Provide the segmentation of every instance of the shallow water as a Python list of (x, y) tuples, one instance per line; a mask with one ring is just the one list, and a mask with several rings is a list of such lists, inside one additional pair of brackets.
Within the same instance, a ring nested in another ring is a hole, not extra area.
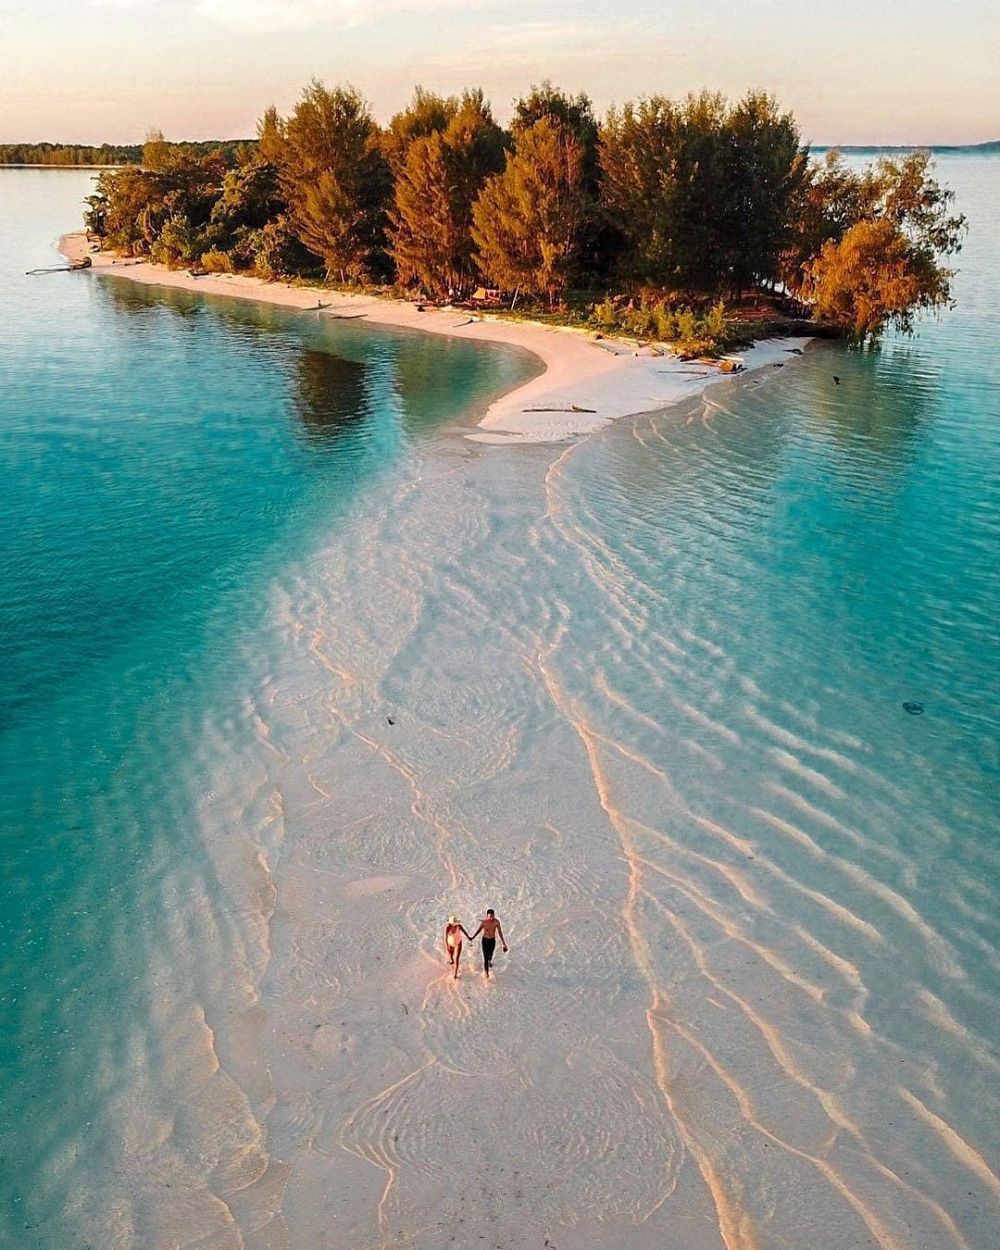
[[(322, 1246), (558, 1245), (752, 1249), (794, 1245), (987, 1248), (998, 1213), (997, 1150), (997, 403), (989, 385), (1000, 327), (996, 245), (988, 227), (1000, 161), (956, 156), (939, 163), (973, 221), (954, 313), (874, 355), (822, 347), (673, 412), (627, 420), (566, 448), (481, 448), (449, 423), (529, 366), (503, 352), (369, 331), (70, 275), (26, 279), (10, 312), (23, 363), (4, 401), (3, 449), (17, 473), (4, 550), (4, 775), (14, 819), (5, 821), (4, 1155), (25, 1161), (2, 1179), (7, 1241), (44, 1247), (87, 1235), (103, 1245)], [(439, 923), (450, 910), (470, 918), (495, 904), (513, 945), (493, 984), (442, 978)], [(40, 264), (80, 193), (78, 174), (4, 174)]]
[[(0, 768), (4, 791), (0, 1064), (2, 1071), (0, 1243), (19, 1246), (68, 1244), (79, 1224), (103, 1231), (95, 1244), (156, 1244), (120, 1193), (134, 1143), (189, 1113), (199, 1091), (186, 1088), (190, 1057), (207, 1051), (202, 1005), (258, 955), (239, 926), (239, 908), (207, 861), (196, 817), (216, 762), (204, 744), (209, 712), (236, 738), (254, 741), (260, 724), (248, 697), (272, 579), (367, 495), (380, 493), (394, 464), (465, 404), (481, 406), (534, 366), (512, 353), (405, 333), (376, 334), (260, 306), (214, 301), (63, 272), (25, 277), (24, 270), (60, 264), (54, 240), (76, 222), (92, 176), (79, 172), (0, 170), (0, 310), (5, 326), (0, 452), (5, 495), (0, 521)], [(200, 1128), (176, 1129), (200, 1153), (207, 1151)], [(238, 823), (254, 796), (243, 792), (228, 816)], [(149, 1171), (169, 1175), (170, 1167), (150, 1145)]]

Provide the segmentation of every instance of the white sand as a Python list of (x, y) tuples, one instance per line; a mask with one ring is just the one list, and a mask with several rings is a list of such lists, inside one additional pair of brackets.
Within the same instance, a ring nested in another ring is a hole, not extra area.
[[(596, 339), (592, 332), (467, 314), (464, 310), (417, 309), (415, 303), (365, 295), (342, 294), (319, 288), (270, 282), (245, 275), (207, 275), (198, 277), (160, 265), (120, 258), (110, 253), (92, 254), (96, 271), (119, 274), (139, 283), (265, 302), (291, 308), (315, 309), (318, 301), (328, 306), (321, 316), (362, 316), (372, 324), (409, 328), (437, 334), (514, 346), (535, 353), (544, 364), (544, 371), (491, 404), (479, 423), (480, 431), (469, 436), (481, 442), (552, 442), (588, 433), (617, 418), (660, 409), (699, 393), (722, 376), (713, 368), (680, 361), (669, 355), (658, 356), (619, 340)], [(790, 348), (806, 340), (769, 339), (744, 352), (729, 355), (750, 370), (787, 361)], [(60, 239), (60, 250), (71, 259), (89, 255), (86, 235), (74, 232)]]
[[(128, 1219), (89, 1240), (116, 1250), (388, 1250), (775, 1250), (779, 1247), (979, 1250), (991, 1243), (998, 1184), (976, 1129), (949, 1108), (949, 1085), (974, 1083), (993, 1063), (945, 1001), (966, 975), (907, 901), (878, 877), (878, 846), (853, 828), (857, 814), (891, 807), (861, 738), (819, 737), (812, 711), (775, 701), (740, 674), (735, 659), (688, 627), (681, 583), (667, 600), (616, 558), (572, 471), (592, 446), (489, 452), (443, 437), (405, 466), (393, 490), (366, 491), (329, 546), (310, 552), (274, 586), (270, 628), (257, 640), (243, 721), (208, 710), (199, 820), (211, 869), (187, 930), (172, 944), (223, 957), (227, 988), (179, 1023), (154, 968), (158, 1018), (144, 1095), (122, 1108), (127, 1134), (121, 1173)], [(512, 344), (538, 353), (547, 371), (490, 408), (480, 438), (557, 439), (700, 390), (717, 375), (695, 376), (666, 360), (610, 355), (580, 334), (417, 311), (410, 306), (226, 278), (195, 279), (142, 264), (121, 271), (140, 281), (306, 308), (319, 297), (376, 322)], [(471, 948), (455, 983), (441, 954), (442, 919), (453, 911), (472, 927), (487, 904), (498, 907), (511, 947), (487, 986)], [(671, 415), (636, 421), (637, 447), (668, 446)], [(900, 1043), (892, 1021), (907, 1001), (920, 1003), (927, 1024)], [(653, 561), (672, 541), (658, 509), (646, 510)], [(748, 353), (751, 364), (778, 363), (783, 343)], [(577, 403), (595, 414), (522, 412)], [(859, 842), (873, 863), (855, 864)]]

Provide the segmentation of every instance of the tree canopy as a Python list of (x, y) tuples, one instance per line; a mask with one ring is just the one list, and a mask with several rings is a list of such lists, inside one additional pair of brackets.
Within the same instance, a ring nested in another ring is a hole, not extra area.
[(488, 176), (503, 167), (505, 138), (481, 92), (470, 92), (451, 102), (450, 115), (445, 126), (411, 140), (396, 179), (390, 250), (399, 277), (403, 282), (416, 281), (426, 290), (440, 295), (467, 285), (475, 277), (471, 223), (472, 207)]
[(965, 218), (951, 211), (954, 195), (931, 176), (930, 153), (920, 151), (893, 158), (885, 157), (863, 170), (850, 170), (836, 151), (808, 170), (791, 231), (792, 243), (783, 260), (783, 276), (789, 288), (812, 306), (816, 316), (831, 323), (858, 340), (877, 339), (887, 326), (909, 331), (918, 312), (938, 310), (950, 304), (952, 271), (941, 263), (941, 257), (958, 253), (965, 229)]
[(587, 210), (582, 147), (569, 126), (546, 115), (521, 131), (515, 150), (508, 156), (504, 172), (488, 180), (473, 208), (473, 233), (479, 270), (491, 276), (502, 286), (548, 297), (550, 305), (566, 286), (576, 260)]
[(542, 81), (514, 103), (509, 131), (499, 125), (481, 89), (445, 96), (417, 86), (410, 103), (381, 128), (356, 88), (313, 81), (288, 116), (266, 108), (253, 141), (215, 145), (171, 143), (152, 132), (133, 166), (102, 171), (88, 203), (87, 225), (113, 248), (174, 264), (250, 270), (263, 276), (318, 276), (354, 282), (389, 281), (435, 296), (455, 296), (480, 283), (556, 303), (571, 289), (589, 295), (600, 324), (612, 324), (623, 306), (628, 324), (697, 341), (688, 313), (718, 324), (718, 300), (769, 289), (793, 296), (818, 318), (861, 340), (876, 338), (887, 326), (909, 329), (916, 314), (948, 305), (952, 273), (943, 262), (960, 247), (965, 220), (953, 211), (953, 194), (936, 181), (928, 152), (909, 152), (852, 169), (835, 152), (811, 162), (793, 117), (764, 92), (750, 92), (734, 103), (708, 90), (676, 101), (657, 95), (624, 104), (598, 119), (588, 98)]
[(357, 279), (371, 278), (383, 271), (386, 212), (392, 184), (389, 166), (379, 146), (379, 130), (363, 97), (352, 87), (342, 86), (329, 90), (315, 80), (307, 87), (293, 113), (282, 126), (282, 142), (277, 160), (281, 181), (288, 202), (291, 220), (301, 244), (324, 261), (328, 274)]
[(804, 165), (798, 131), (790, 114), (781, 114), (771, 96), (754, 92), (732, 107), (717, 93), (703, 92), (677, 103), (658, 95), (610, 112), (602, 133), (600, 154), (605, 208), (619, 220), (628, 241), (626, 262), (637, 279), (686, 293), (736, 291), (776, 276), (789, 225), (789, 211)]

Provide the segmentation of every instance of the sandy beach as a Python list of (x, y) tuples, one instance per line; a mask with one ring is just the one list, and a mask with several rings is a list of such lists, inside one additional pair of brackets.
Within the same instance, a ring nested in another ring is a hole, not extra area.
[[(306, 311), (322, 303), (318, 316), (364, 318), (370, 323), (513, 346), (536, 354), (545, 368), (529, 382), (495, 401), (480, 418), (478, 431), (469, 436), (481, 442), (553, 442), (588, 433), (619, 417), (665, 408), (697, 394), (723, 377), (717, 370), (607, 338), (599, 340), (590, 332), (546, 326), (432, 308), (419, 312), (415, 303), (266, 281), (242, 274), (192, 276), (188, 272), (104, 253), (91, 253), (84, 232), (63, 235), (58, 247), (71, 260), (90, 255), (96, 272), (125, 276), (131, 281), (212, 295), (265, 302)], [(808, 339), (770, 339), (730, 356), (748, 371), (786, 363), (792, 348), (804, 346)]]
[[(851, 395), (868, 433), (867, 359), (843, 358), (836, 387), (819, 352), (790, 363), (792, 343), (768, 342), (742, 357), (760, 372), (743, 388), (667, 358), (618, 354), (584, 334), (495, 321), (235, 277), (200, 277), (95, 255), (98, 275), (298, 308), (438, 334), (508, 344), (535, 353), (545, 369), (482, 413), (473, 444), (461, 425), (436, 428), (358, 495), (269, 581), (232, 700), (210, 703), (193, 729), (190, 832), (208, 866), (164, 888), (169, 937), (149, 957), (154, 1021), (120, 1081), (111, 1197), (90, 1222), (116, 1250), (928, 1250), (986, 1250), (1000, 1189), (990, 1157), (994, 1078), (977, 868), (943, 858), (967, 796), (944, 794), (914, 731), (931, 724), (900, 713), (898, 692), (849, 633), (866, 579), (839, 573), (841, 521), (824, 504), (839, 485), (850, 511), (873, 477), (831, 471), (854, 429), (835, 406)], [(457, 981), (442, 954), (443, 921), (453, 912), (471, 930), (495, 906), (510, 946), (485, 982), (478, 943), (467, 945)], [(172, 330), (169, 316), (128, 321), (152, 354)], [(176, 319), (186, 337), (198, 324), (184, 301)], [(898, 639), (910, 612), (873, 636)], [(953, 883), (954, 900), (938, 900), (941, 876)]]

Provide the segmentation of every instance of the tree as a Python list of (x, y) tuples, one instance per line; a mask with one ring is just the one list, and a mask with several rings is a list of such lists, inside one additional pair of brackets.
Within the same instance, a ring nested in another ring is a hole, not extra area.
[(599, 177), (598, 149), (599, 129), (589, 97), (581, 92), (574, 97), (556, 87), (547, 79), (539, 85), (532, 85), (527, 95), (516, 102), (510, 131), (515, 140), (538, 121), (547, 118), (559, 122), (572, 133), (580, 146), (583, 171), (588, 188), (595, 191)]
[(243, 230), (260, 228), (285, 210), (286, 203), (281, 192), (278, 168), (270, 161), (252, 160), (226, 173), (222, 182), (220, 195), (212, 209), (211, 220), (222, 227), (230, 237)]
[[(608, 218), (619, 223), (627, 243), (621, 262), (626, 275), (672, 290), (695, 288), (704, 281), (705, 229), (719, 202), (718, 160), (709, 149), (710, 130), (703, 124), (699, 145), (686, 122), (682, 107), (659, 95), (609, 111), (602, 130), (600, 149), (603, 207)], [(703, 113), (720, 110), (714, 99), (703, 95), (700, 106)], [(714, 197), (715, 205), (705, 203)]]
[(164, 168), (170, 156), (171, 145), (166, 141), (162, 131), (157, 128), (148, 132), (142, 151), (142, 164), (146, 169), (155, 170)]
[(624, 247), (624, 235), (617, 222), (599, 211), (601, 192), (601, 171), (599, 157), (600, 129), (589, 97), (582, 93), (572, 96), (545, 80), (539, 85), (533, 85), (527, 95), (516, 101), (511, 127), (514, 139), (539, 120), (546, 117), (557, 121), (568, 127), (580, 145), (584, 186), (588, 201), (587, 218), (580, 243), (579, 268), (582, 279), (588, 283), (606, 284), (610, 279)]
[(794, 293), (812, 305), (815, 317), (831, 322), (859, 341), (877, 338), (888, 325), (909, 332), (917, 312), (950, 306), (950, 271), (939, 259), (960, 250), (966, 219), (951, 212), (954, 195), (931, 176), (931, 158), (927, 152), (914, 152), (900, 158), (885, 158), (860, 171), (850, 171), (835, 152), (811, 168), (801, 201), (794, 245), (785, 258), (785, 282)]
[(733, 107), (719, 94), (703, 92), (677, 104), (658, 96), (611, 111), (603, 128), (600, 153), (605, 210), (621, 223), (628, 240), (626, 267), (632, 276), (693, 295), (732, 291), (777, 276), (780, 255), (786, 246), (789, 207), (804, 173), (797, 128), (790, 114), (780, 114), (772, 98), (753, 92)]
[(454, 210), (449, 165), (443, 140), (439, 131), (418, 139), (410, 145), (405, 163), (398, 176), (395, 189), (395, 204), (392, 212), (391, 253), (399, 279), (404, 283), (416, 281), (435, 294), (461, 284), (462, 231)]
[(790, 210), (807, 178), (808, 164), (796, 123), (790, 113), (780, 113), (774, 97), (762, 92), (749, 92), (731, 111), (725, 123), (731, 149), (729, 218), (725, 223), (723, 264), (729, 274), (734, 292), (776, 278), (780, 265), (780, 258), (790, 242)]
[(878, 338), (888, 325), (910, 332), (916, 312), (950, 306), (950, 272), (936, 263), (932, 252), (914, 245), (889, 218), (875, 220), (863, 220), (850, 227), (839, 241), (827, 241), (816, 258), (806, 264), (801, 293), (813, 306), (816, 318), (833, 323), (859, 342)]
[(466, 92), (458, 102), (446, 128), (412, 140), (397, 178), (392, 214), (391, 253), (402, 282), (417, 281), (436, 294), (465, 286), (473, 273), (472, 207), (488, 176), (501, 170), (504, 162), (504, 136), (481, 92)]
[(134, 255), (148, 250), (158, 231), (159, 221), (152, 235), (148, 232), (151, 210), (155, 215), (162, 204), (157, 194), (154, 178), (137, 166), (128, 166), (121, 170), (103, 172), (97, 177), (95, 191), (87, 199), (88, 206), (84, 219), (87, 230), (97, 235), (112, 248), (126, 255)]
[(551, 305), (566, 285), (576, 259), (587, 212), (581, 146), (567, 126), (549, 117), (544, 117), (521, 132), (514, 152), (508, 156), (504, 172), (488, 180), (473, 208), (473, 237), (477, 248), (476, 261), (482, 273), (508, 289), (520, 288), (529, 293), (547, 296)]
[(284, 124), (275, 106), (271, 105), (266, 109), (257, 125), (257, 159), (262, 162), (269, 163), (278, 168), (282, 165), (285, 155), (285, 141)]
[(845, 166), (839, 152), (831, 150), (819, 161), (808, 164), (803, 177), (795, 191), (789, 211), (789, 235), (779, 266), (780, 277), (789, 289), (796, 290), (800, 285), (804, 265), (819, 253), (825, 243), (842, 237), (845, 231), (862, 218), (861, 177)]
[(394, 175), (398, 177), (406, 162), (410, 147), (417, 140), (444, 131), (459, 109), (460, 102), (457, 96), (444, 97), (429, 91), (418, 85), (414, 90), (413, 99), (408, 107), (393, 116), (382, 137), (382, 147)]
[[(917, 312), (951, 306), (951, 271), (941, 264), (941, 257), (959, 252), (965, 229), (965, 217), (950, 211), (955, 195), (932, 177), (930, 154), (922, 151), (896, 159), (884, 158), (858, 174), (846, 169), (836, 154), (814, 169), (796, 250), (788, 267), (789, 286), (813, 307), (814, 315), (841, 328), (857, 341), (877, 340), (887, 327), (910, 332)], [(810, 256), (809, 246), (819, 235), (825, 239)]]
[(392, 188), (389, 167), (379, 147), (379, 131), (362, 96), (350, 86), (328, 90), (315, 80), (304, 92), (299, 104), (282, 128), (284, 138), (280, 168), (282, 186), (289, 204), (289, 217), (301, 243), (324, 261), (328, 274), (338, 274), (343, 279), (364, 280), (385, 270), (384, 248), (387, 201)]
[[(154, 138), (151, 165), (131, 166), (99, 174), (95, 193), (88, 198), (87, 227), (100, 234), (111, 247), (127, 255), (149, 254), (168, 263), (194, 261), (217, 240), (209, 222), (225, 176), (225, 157), (219, 152), (200, 154), (187, 145), (173, 145)], [(171, 223), (166, 239), (162, 235)]]

